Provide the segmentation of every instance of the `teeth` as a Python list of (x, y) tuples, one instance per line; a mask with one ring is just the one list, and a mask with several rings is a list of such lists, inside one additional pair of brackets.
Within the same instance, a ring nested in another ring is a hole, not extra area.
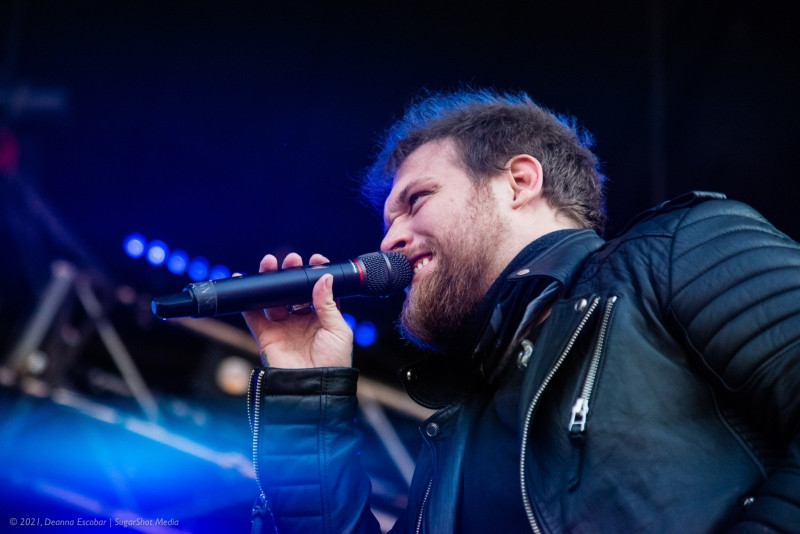
[(420, 271), (423, 267), (429, 263), (430, 259), (426, 257), (420, 261), (415, 264), (414, 269), (414, 273), (416, 273)]

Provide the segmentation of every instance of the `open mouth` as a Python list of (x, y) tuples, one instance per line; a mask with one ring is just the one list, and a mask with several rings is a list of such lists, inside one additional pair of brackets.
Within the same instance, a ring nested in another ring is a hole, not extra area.
[(431, 256), (424, 256), (415, 261), (413, 265), (413, 271), (414, 275), (418, 274), (422, 270), (429, 264), (432, 258)]

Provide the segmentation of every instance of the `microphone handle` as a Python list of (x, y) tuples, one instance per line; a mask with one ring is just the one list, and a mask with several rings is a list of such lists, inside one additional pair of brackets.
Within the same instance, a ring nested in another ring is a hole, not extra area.
[(200, 282), (189, 284), (184, 290), (196, 305), (194, 317), (203, 317), (230, 314), (240, 312), (246, 309), (257, 309), (309, 302), (314, 284), (324, 275), (329, 273), (333, 275), (335, 293), (345, 297), (360, 292), (363, 280), (363, 272), (353, 259), (344, 263), (329, 264), (290, 269), (241, 277), (234, 277)]

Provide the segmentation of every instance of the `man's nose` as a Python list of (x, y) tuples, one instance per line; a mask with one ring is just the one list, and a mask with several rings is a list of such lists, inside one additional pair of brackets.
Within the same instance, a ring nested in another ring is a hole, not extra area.
[(411, 241), (411, 235), (407, 225), (404, 224), (399, 221), (395, 221), (389, 228), (382, 241), (380, 247), (382, 251), (388, 251), (400, 249), (410, 245)]

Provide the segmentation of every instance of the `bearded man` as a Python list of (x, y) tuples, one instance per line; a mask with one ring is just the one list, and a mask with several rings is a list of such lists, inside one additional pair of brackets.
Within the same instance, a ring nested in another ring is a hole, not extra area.
[[(405, 337), (432, 354), (401, 372), (407, 393), (421, 405), (439, 410), (421, 427), (425, 443), (419, 456), (407, 508), (391, 532), (797, 532), (800, 517), (800, 247), (747, 206), (710, 193), (690, 193), (643, 213), (622, 236), (604, 242), (604, 181), (587, 134), (524, 96), (465, 90), (429, 96), (415, 102), (385, 136), (383, 148), (365, 176), (363, 192), (382, 209), (386, 232), (380, 249), (402, 253), (415, 269), (399, 323)], [(333, 300), (332, 278), (327, 274), (313, 287), (313, 313), (293, 314), (283, 307), (244, 314), (261, 350), (264, 366), (255, 370), (249, 398), (257, 477), (261, 493), (254, 510), (254, 532), (381, 532), (370, 510), (370, 483), (358, 460), (359, 435), (355, 427), (357, 370), (351, 368), (352, 334)], [(266, 255), (259, 270), (278, 270), (277, 258)], [(302, 266), (299, 255), (289, 254), (282, 268)], [(309, 264), (328, 261), (315, 254)]]

